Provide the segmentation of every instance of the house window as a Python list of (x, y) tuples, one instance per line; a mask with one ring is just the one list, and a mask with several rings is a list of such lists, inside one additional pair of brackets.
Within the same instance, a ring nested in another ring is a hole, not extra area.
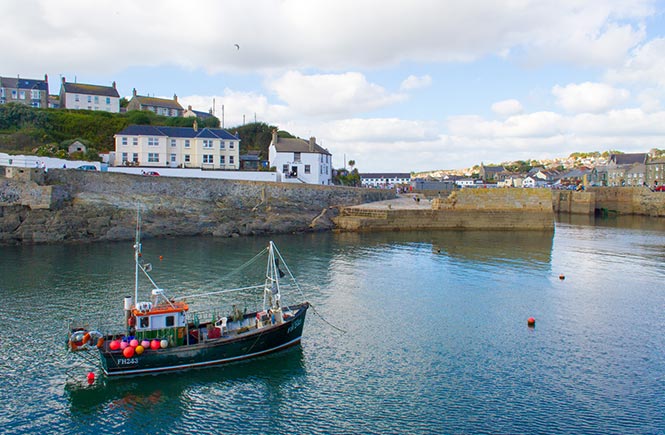
[(122, 141), (122, 145), (127, 147), (128, 143), (127, 137), (122, 137), (121, 139)]
[(234, 164), (234, 156), (229, 156), (229, 164)]
[(189, 163), (190, 161), (190, 155), (186, 154), (185, 156), (184, 154), (184, 161), (185, 163)]
[(99, 104), (99, 96), (95, 96), (94, 99), (95, 104)]
[(88, 95), (87, 97), (87, 101), (88, 103), (92, 103), (92, 96)]
[(109, 105), (110, 105), (111, 101), (110, 102), (110, 97), (107, 97), (106, 100), (106, 104)]
[(232, 141), (230, 142), (229, 143), (229, 149), (234, 149), (234, 142)]
[(158, 146), (159, 144), (159, 138), (155, 137), (148, 137), (148, 146)]
[(165, 319), (165, 326), (168, 327), (173, 327), (175, 323), (175, 316), (166, 316)]
[(75, 102), (79, 102), (80, 100), (79, 94), (75, 94), (74, 96), (74, 100)]
[(310, 174), (311, 172), (311, 165), (306, 164), (304, 168), (305, 174)]
[(220, 141), (220, 149), (225, 149), (225, 143), (224, 141)]
[(31, 93), (31, 98), (34, 99), (38, 99), (40, 98), (40, 94), (39, 90), (32, 90)]
[(176, 139), (172, 139), (170, 140), (171, 146), (172, 147), (176, 147)]
[(213, 141), (211, 140), (204, 139), (203, 142), (203, 148), (213, 148)]
[(12, 99), (15, 99), (13, 100), (17, 99), (17, 92), (16, 90), (12, 90)]
[(301, 153), (299, 152), (294, 152), (293, 162), (300, 162), (301, 160)]
[(281, 171), (285, 174), (288, 174), (289, 170), (289, 166), (288, 164), (284, 164), (283, 167), (283, 171)]
[(143, 316), (139, 317), (139, 324), (140, 328), (149, 328), (150, 324), (150, 317), (148, 316)]
[(213, 162), (213, 155), (204, 154), (203, 157), (203, 163), (206, 164), (212, 164)]
[(225, 157), (224, 155), (220, 155), (220, 165), (225, 165)]
[(170, 157), (170, 161), (174, 163), (178, 160), (175, 159), (177, 159), (176, 154), (171, 154)]
[(189, 148), (190, 146), (190, 140), (188, 139), (186, 139), (184, 143), (185, 148)]
[(20, 92), (19, 90), (19, 99), (24, 100), (26, 99), (26, 95), (25, 91), (21, 90)]
[(136, 137), (132, 138), (132, 140), (133, 146), (137, 146), (138, 144), (138, 139), (139, 138)]
[(148, 162), (151, 163), (155, 163), (159, 162), (159, 154), (157, 153), (148, 153)]
[(122, 154), (122, 162), (127, 162), (128, 160), (128, 153), (124, 152)]
[(133, 159), (132, 159), (134, 163), (138, 163), (138, 153), (133, 153)]

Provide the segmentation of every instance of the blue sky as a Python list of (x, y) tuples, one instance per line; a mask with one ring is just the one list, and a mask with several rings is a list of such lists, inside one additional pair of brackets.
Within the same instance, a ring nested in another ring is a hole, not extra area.
[(480, 163), (498, 163), (517, 159), (563, 157), (575, 151), (621, 150), (625, 152), (645, 152), (652, 148), (665, 148), (665, 8), (661, 0), (466, 1), (414, 0), (409, 2), (369, 1), (262, 0), (256, 1), (194, 0), (186, 3), (170, 0), (3, 0), (1, 75), (35, 78), (48, 74), (52, 94), (58, 92), (60, 76), (83, 83), (106, 84), (116, 81), (120, 95), (129, 97), (135, 87), (139, 94), (171, 98), (176, 93), (182, 105), (205, 111), (215, 106), (218, 118), (224, 105), (224, 126), (230, 128), (257, 119), (304, 138), (312, 136), (332, 153), (334, 166), (342, 167), (344, 157), (355, 160), (360, 172), (401, 172), (461, 168)]

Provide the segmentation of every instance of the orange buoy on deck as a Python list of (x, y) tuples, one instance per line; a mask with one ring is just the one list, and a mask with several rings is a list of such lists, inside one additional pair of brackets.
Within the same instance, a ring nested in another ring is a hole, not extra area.
[(87, 380), (89, 384), (91, 384), (93, 383), (95, 379), (95, 375), (92, 371), (87, 374)]
[(534, 327), (535, 325), (535, 318), (533, 317), (529, 317), (527, 321), (528, 326), (530, 327)]

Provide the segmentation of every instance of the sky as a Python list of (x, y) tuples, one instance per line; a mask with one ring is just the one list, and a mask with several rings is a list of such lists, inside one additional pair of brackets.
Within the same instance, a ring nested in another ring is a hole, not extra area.
[(120, 95), (130, 98), (134, 88), (138, 94), (177, 99), (181, 105), (203, 111), (213, 109), (227, 129), (258, 120), (302, 138), (316, 137), (317, 143), (330, 151), (336, 168), (353, 159), (360, 172), (403, 172), (451, 169), (517, 160), (564, 157), (573, 152), (605, 151), (644, 152), (665, 146), (665, 0), (471, 0), (461, 1), (439, 0), (382, 1), (358, 0), (189, 0), (0, 0), (2, 10), (0, 76), (38, 78), (48, 74), (51, 94), (58, 94), (60, 79), (108, 86), (115, 80)]

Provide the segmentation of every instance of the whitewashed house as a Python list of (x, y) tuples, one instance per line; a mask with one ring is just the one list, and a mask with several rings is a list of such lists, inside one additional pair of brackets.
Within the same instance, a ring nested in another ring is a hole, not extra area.
[(62, 80), (59, 97), (59, 103), (61, 108), (86, 110), (103, 111), (114, 113), (119, 113), (120, 109), (120, 98), (116, 88), (116, 84), (114, 81), (111, 86), (103, 86), (79, 83), (72, 83), (66, 82), (66, 78), (62, 76)]
[(410, 173), (364, 173), (360, 174), (362, 187), (383, 188), (392, 188), (396, 186), (410, 184), (411, 180), (411, 176)]
[(131, 125), (115, 135), (115, 166), (137, 166), (214, 169), (238, 170), (240, 163), (239, 152), (241, 139), (225, 130), (208, 128), (198, 129), (195, 122), (194, 128), (141, 125)]
[(269, 148), (269, 158), (270, 166), (276, 168), (278, 175), (278, 181), (297, 183), (304, 183), (324, 185), (332, 185), (332, 156), (327, 150), (316, 144), (316, 140), (313, 136), (307, 141), (297, 138), (279, 138), (276, 130), (273, 130), (271, 142)]

